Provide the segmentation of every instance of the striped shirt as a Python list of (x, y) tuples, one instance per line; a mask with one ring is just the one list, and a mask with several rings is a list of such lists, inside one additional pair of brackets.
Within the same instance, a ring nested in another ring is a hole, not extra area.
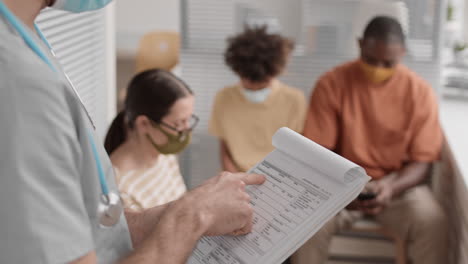
[(127, 208), (138, 211), (167, 203), (177, 199), (186, 192), (186, 187), (182, 176), (180, 172), (177, 157), (174, 155), (163, 155), (161, 154), (153, 166), (143, 169), (132, 170), (122, 174), (115, 167), (117, 182), (125, 208)]

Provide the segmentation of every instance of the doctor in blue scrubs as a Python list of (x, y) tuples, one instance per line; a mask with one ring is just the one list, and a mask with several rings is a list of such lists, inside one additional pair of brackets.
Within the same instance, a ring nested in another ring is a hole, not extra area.
[(264, 177), (259, 175), (221, 173), (171, 204), (153, 208), (141, 213), (123, 212), (110, 161), (95, 134), (93, 123), (75, 90), (55, 58), (51, 48), (34, 22), (40, 11), (47, 6), (73, 12), (84, 12), (105, 7), (112, 0), (0, 0), (0, 216), (0, 263), (185, 263), (198, 239), (203, 235), (244, 234), (252, 229), (252, 210), (249, 204), (249, 197), (245, 190), (246, 185), (263, 183)]

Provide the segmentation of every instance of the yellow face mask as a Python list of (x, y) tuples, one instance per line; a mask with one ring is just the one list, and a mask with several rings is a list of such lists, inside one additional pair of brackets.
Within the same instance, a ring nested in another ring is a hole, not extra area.
[(361, 68), (363, 71), (367, 79), (371, 82), (375, 84), (377, 84), (383, 82), (387, 80), (394, 74), (395, 70), (395, 68), (386, 68), (369, 65), (369, 64), (361, 60), (360, 63)]

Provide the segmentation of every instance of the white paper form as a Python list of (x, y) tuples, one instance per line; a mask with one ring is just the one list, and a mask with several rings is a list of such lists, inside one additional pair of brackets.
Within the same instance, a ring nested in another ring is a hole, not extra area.
[(370, 178), (365, 174), (363, 169), (287, 128), (281, 128), (273, 138), (273, 143), (276, 149), (250, 171), (256, 173), (267, 175), (267, 180), (262, 186), (248, 186), (247, 191), (251, 196), (251, 204), (254, 209), (254, 224), (252, 233), (243, 236), (204, 237), (199, 242), (188, 262), (189, 264), (208, 263), (236, 264), (265, 263), (281, 263), (304, 243), (330, 219), (356, 197)]

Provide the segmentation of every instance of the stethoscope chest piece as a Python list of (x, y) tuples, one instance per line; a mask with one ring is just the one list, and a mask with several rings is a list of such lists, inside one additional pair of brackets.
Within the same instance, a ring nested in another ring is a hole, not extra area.
[(101, 227), (108, 228), (113, 226), (118, 223), (123, 212), (122, 205), (120, 198), (117, 194), (111, 192), (110, 194), (100, 196), (102, 201), (99, 204), (98, 208), (98, 212), (99, 223)]

